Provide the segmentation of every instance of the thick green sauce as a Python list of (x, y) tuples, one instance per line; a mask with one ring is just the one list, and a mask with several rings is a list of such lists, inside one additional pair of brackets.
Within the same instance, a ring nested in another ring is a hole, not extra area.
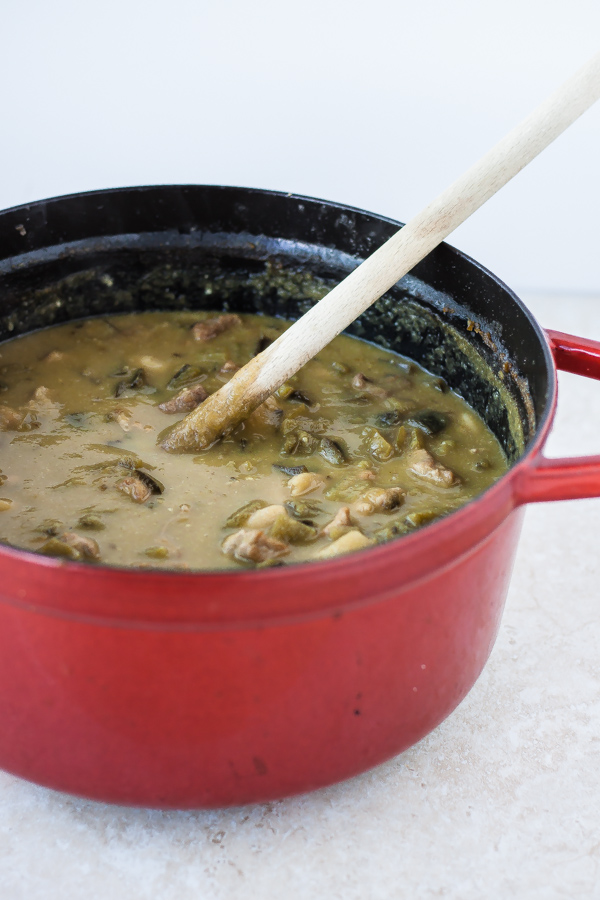
[[(158, 436), (184, 415), (164, 413), (159, 407), (187, 388), (201, 386), (209, 395), (231, 377), (232, 362), (241, 367), (263, 345), (287, 327), (284, 321), (250, 314), (209, 340), (196, 340), (192, 326), (219, 314), (180, 312), (155, 312), (79, 320), (20, 337), (0, 345), (0, 416), (1, 434), (0, 539), (30, 550), (116, 565), (209, 569), (304, 561), (395, 537), (450, 512), (477, 495), (505, 472), (506, 462), (499, 443), (475, 413), (439, 379), (392, 352), (346, 336), (338, 337), (276, 395), (270, 409), (259, 411), (226, 438), (202, 453), (173, 455), (159, 448)], [(266, 545), (286, 547), (261, 559), (245, 560), (223, 552), (236, 544), (227, 538), (242, 531), (262, 531)], [(313, 476), (312, 489), (296, 496), (288, 474), (273, 466), (304, 467)], [(252, 527), (238, 510), (248, 505), (284, 507), (263, 517), (264, 526)], [(349, 511), (342, 523), (323, 532), (344, 507)]]

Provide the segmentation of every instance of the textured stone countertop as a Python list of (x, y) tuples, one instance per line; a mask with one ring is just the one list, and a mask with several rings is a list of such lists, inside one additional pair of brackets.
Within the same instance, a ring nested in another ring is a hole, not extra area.
[[(507, 606), (497, 644), (477, 685), (455, 713), (416, 747), (378, 768), (348, 782), (308, 795), (262, 806), (205, 812), (163, 812), (127, 809), (78, 800), (0, 773), (0, 897), (4, 900), (175, 900), (225, 898), (365, 900), (390, 898), (476, 900), (483, 898), (600, 898), (600, 500), (537, 505), (528, 510)], [(561, 376), (558, 418), (548, 449), (549, 456), (600, 451), (600, 385), (572, 376)], [(600, 298), (539, 297), (526, 298), (540, 321), (547, 326), (600, 339)]]

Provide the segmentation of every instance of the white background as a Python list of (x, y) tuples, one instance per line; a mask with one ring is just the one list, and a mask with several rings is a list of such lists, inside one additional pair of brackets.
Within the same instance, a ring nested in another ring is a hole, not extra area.
[[(406, 220), (413, 215), (600, 47), (600, 3), (596, 0), (422, 0), (418, 2), (379, 0), (304, 0), (300, 3), (269, 0), (170, 0), (104, 0), (94, 3), (69, 0), (0, 1), (0, 68), (3, 134), (0, 143), (0, 208), (73, 191), (146, 183), (221, 183), (274, 188), (333, 199)], [(519, 290), (599, 292), (600, 105), (588, 114), (450, 239)]]

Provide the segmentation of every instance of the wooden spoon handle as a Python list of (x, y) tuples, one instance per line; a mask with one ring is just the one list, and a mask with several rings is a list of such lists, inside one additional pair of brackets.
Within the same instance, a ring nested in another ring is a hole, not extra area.
[(449, 234), (500, 189), (568, 127), (600, 97), (600, 53), (595, 56), (477, 162), (358, 267), (263, 352), (240, 370), (229, 382), (178, 423), (161, 445), (167, 450), (180, 451), (203, 449), (233, 428), (417, 264)]

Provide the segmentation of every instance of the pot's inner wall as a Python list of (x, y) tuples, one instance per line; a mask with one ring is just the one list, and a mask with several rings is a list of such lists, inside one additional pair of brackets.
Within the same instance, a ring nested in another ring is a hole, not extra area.
[[(315, 303), (346, 273), (337, 266), (335, 273), (318, 258), (299, 267), (296, 259), (279, 246), (277, 256), (266, 260), (233, 255), (219, 258), (213, 245), (210, 254), (188, 248), (153, 249), (144, 252), (122, 249), (93, 255), (74, 253), (69, 262), (76, 271), (58, 276), (52, 264), (44, 266), (44, 285), (39, 287), (40, 271), (35, 272), (34, 285), (23, 285), (11, 296), (10, 311), (0, 318), (0, 339), (79, 317), (142, 310), (181, 309), (225, 309), (297, 318)], [(477, 353), (457, 328), (450, 325), (430, 301), (435, 298), (417, 279), (409, 279), (406, 290), (392, 290), (353, 324), (348, 332), (409, 356), (443, 379), (473, 406), (497, 436), (511, 462), (521, 454), (529, 427), (526, 405), (505, 374), (503, 360), (494, 360), (489, 348), (483, 359), (484, 342)], [(262, 242), (255, 236), (254, 249)], [(64, 256), (58, 267), (64, 269)], [(429, 303), (422, 298), (429, 293)]]
[[(5, 236), (15, 243), (14, 229), (26, 231), (30, 252), (0, 261), (0, 340), (77, 317), (147, 309), (229, 309), (295, 318), (302, 314), (398, 227), (393, 222), (321, 202), (237, 188), (139, 188), (59, 199), (0, 215), (0, 248)], [(479, 413), (499, 439), (510, 462), (518, 458), (535, 432), (535, 424), (546, 407), (548, 389), (545, 364), (532, 323), (501, 283), (444, 244), (350, 327), (349, 332), (411, 357), (442, 378)], [(157, 228), (144, 233), (124, 233), (127, 216), (137, 221), (146, 202), (146, 222)], [(273, 238), (244, 227), (270, 224), (281, 237)], [(169, 215), (177, 220), (178, 231), (169, 227)], [(197, 224), (186, 225), (186, 216)]]

